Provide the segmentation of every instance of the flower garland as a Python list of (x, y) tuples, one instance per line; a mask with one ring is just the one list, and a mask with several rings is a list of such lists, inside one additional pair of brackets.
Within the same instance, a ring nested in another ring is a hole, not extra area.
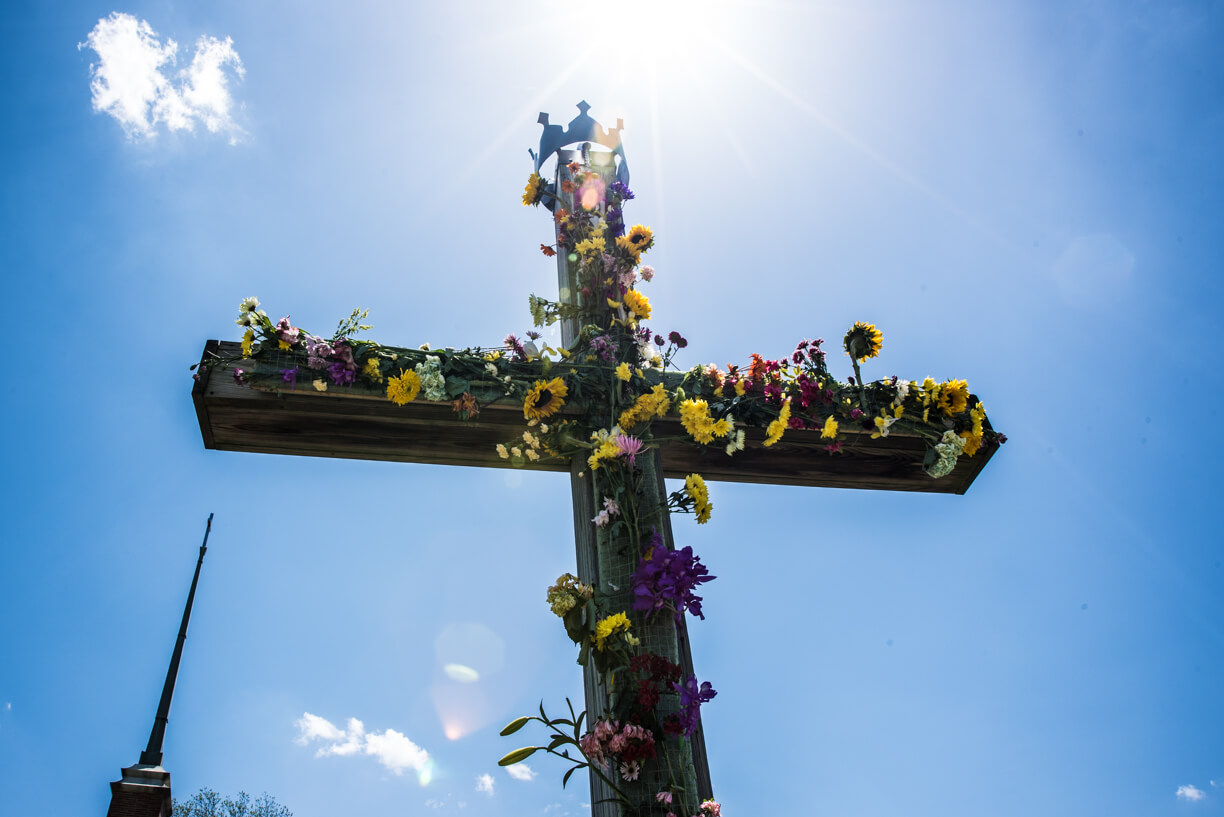
[(515, 464), (584, 457), (601, 509), (591, 521), (601, 551), (629, 556), (636, 565), (620, 584), (589, 585), (566, 573), (547, 591), (547, 603), (579, 650), (579, 663), (591, 662), (609, 690), (606, 711), (582, 729), (585, 713), (554, 719), (545, 713), (516, 719), (501, 732), (509, 736), (534, 719), (551, 731), (551, 743), (512, 751), (498, 762), (510, 766), (542, 750), (571, 762), (562, 784), (578, 769), (590, 768), (631, 812), (719, 816), (721, 806), (713, 800), (697, 803), (693, 779), (683, 773), (685, 740), (698, 726), (701, 706), (717, 695), (709, 683), (686, 676), (673, 658), (644, 648), (639, 631), (666, 632), (688, 613), (704, 620), (699, 586), (714, 579), (689, 546), (673, 550), (658, 531), (665, 512), (693, 512), (699, 525), (707, 523), (713, 510), (705, 480), (695, 473), (662, 503), (652, 496), (656, 484), (649, 454), (664, 438), (652, 434), (655, 419), (676, 415), (688, 443), (732, 457), (745, 448), (745, 427), (764, 429), (763, 448), (779, 445), (792, 433), (817, 435), (830, 455), (838, 454), (852, 432), (860, 444), (901, 432), (929, 441), (924, 468), (933, 479), (948, 475), (960, 459), (1006, 441), (988, 425), (984, 408), (963, 380), (863, 380), (858, 365), (880, 355), (883, 335), (872, 323), (856, 322), (842, 341), (855, 375), (843, 383), (830, 375), (822, 340), (801, 340), (790, 354), (772, 360), (753, 353), (747, 366), (696, 366), (682, 373), (672, 369), (673, 359), (689, 342), (677, 332), (655, 333), (643, 324), (655, 311), (639, 285), (652, 280), (656, 271), (640, 261), (656, 242), (648, 226), (625, 227), (622, 208), (634, 193), (620, 181), (610, 181), (589, 165), (570, 163), (557, 187), (532, 173), (523, 195), (523, 205), (551, 204), (558, 241), (540, 248), (546, 256), (565, 255), (576, 268), (579, 291), (571, 304), (530, 296), (528, 305), (535, 328), (571, 319), (581, 328), (568, 348), (552, 349), (534, 330), (506, 337), (500, 347), (400, 349), (358, 339), (367, 312), (355, 309), (327, 340), (292, 325), (287, 315), (274, 324), (254, 297), (242, 300), (236, 324), (244, 328), (240, 357), (219, 355), (207, 365), (232, 365), (236, 382), (265, 390), (295, 390), (303, 379), (316, 391), (342, 389), (381, 395), (400, 407), (416, 401), (449, 402), (460, 420), (476, 417), (488, 404), (509, 402), (521, 407), (526, 427), (520, 436), (496, 445), (496, 455)]

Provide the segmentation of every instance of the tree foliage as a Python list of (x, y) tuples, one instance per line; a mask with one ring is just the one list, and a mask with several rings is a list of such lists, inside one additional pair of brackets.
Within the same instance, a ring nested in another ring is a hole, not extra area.
[(185, 801), (173, 799), (173, 817), (292, 817), (292, 812), (286, 807), (276, 802), (275, 798), (265, 793), (253, 800), (246, 792), (239, 792), (236, 798), (222, 798), (219, 793), (207, 787), (202, 789)]

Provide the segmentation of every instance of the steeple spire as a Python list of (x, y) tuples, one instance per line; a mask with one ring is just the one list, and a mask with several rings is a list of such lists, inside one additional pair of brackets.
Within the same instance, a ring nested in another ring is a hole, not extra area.
[(211, 527), (212, 516), (210, 512), (204, 537), (181, 622), (180, 628), (169, 666), (156, 716), (147, 747), (141, 754), (139, 763), (143, 765), (160, 766), (163, 755), (162, 749), (169, 711), (196, 589)]
[(161, 766), (163, 755), (162, 749), (170, 706), (193, 603), (213, 517), (210, 513), (178, 634), (148, 744), (138, 763), (122, 769), (122, 779), (111, 783), (112, 799), (107, 813), (109, 817), (169, 817), (172, 805), (170, 774)]

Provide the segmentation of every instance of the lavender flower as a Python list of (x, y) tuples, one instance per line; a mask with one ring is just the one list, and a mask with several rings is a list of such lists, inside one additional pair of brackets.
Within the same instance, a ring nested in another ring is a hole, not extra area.
[(283, 369), (281, 371), (283, 382), (290, 384), (291, 388), (295, 388), (297, 377), (299, 372), (299, 368), (295, 366), (295, 367)]

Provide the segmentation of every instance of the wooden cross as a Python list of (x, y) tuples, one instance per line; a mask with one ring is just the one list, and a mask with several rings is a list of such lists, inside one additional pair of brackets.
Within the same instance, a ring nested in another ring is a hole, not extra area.
[[(407, 406), (335, 389), (320, 393), (305, 385), (293, 391), (250, 389), (237, 384), (230, 367), (209, 366), (199, 377), (192, 393), (206, 449), (437, 464), (570, 472), (579, 579), (609, 592), (627, 593), (628, 578), (623, 568), (610, 567), (602, 535), (593, 523), (601, 502), (598, 478), (589, 469), (585, 451), (567, 463), (551, 459), (513, 463), (497, 455), (495, 446), (522, 434), (524, 420), (520, 403), (490, 403), (473, 419), (457, 423), (452, 403), (416, 401)], [(733, 457), (712, 456), (685, 441), (679, 418), (668, 416), (654, 420), (654, 437), (664, 439), (639, 461), (646, 494), (653, 494), (662, 510), (662, 534), (668, 549), (673, 547), (664, 480), (699, 472), (708, 480), (830, 487), (963, 494), (994, 452), (990, 446), (973, 458), (961, 457), (950, 474), (940, 479), (931, 479), (922, 468), (929, 446), (923, 438), (902, 432), (873, 440), (868, 430), (851, 429), (842, 453), (830, 457), (818, 431), (787, 434), (775, 447), (763, 448), (764, 430), (747, 428), (747, 446)], [(539, 153), (533, 153), (537, 172), (553, 155), (558, 158), (553, 190), (560, 190), (568, 178), (570, 161), (598, 169), (607, 179), (629, 180), (618, 128), (606, 131), (588, 116), (585, 101), (567, 128), (550, 124), (545, 113)], [(677, 626), (666, 616), (642, 637), (652, 639), (652, 647), (674, 656), (687, 675), (694, 672), (684, 618)], [(691, 755), (679, 776), (701, 800), (713, 796), (701, 725), (690, 739)], [(557, 260), (560, 303), (579, 303), (578, 264), (562, 250)], [(584, 675), (588, 724), (605, 711), (606, 697), (599, 674), (588, 661)], [(592, 812), (595, 817), (613, 817), (618, 813), (609, 788), (591, 769)], [(202, 363), (240, 357), (238, 343), (207, 342)], [(636, 790), (641, 814), (667, 811), (651, 801), (655, 790), (645, 781)], [(570, 348), (580, 333), (575, 318), (562, 321), (562, 347)], [(602, 153), (590, 151), (592, 141), (607, 149)], [(579, 150), (566, 147), (585, 142)]]

